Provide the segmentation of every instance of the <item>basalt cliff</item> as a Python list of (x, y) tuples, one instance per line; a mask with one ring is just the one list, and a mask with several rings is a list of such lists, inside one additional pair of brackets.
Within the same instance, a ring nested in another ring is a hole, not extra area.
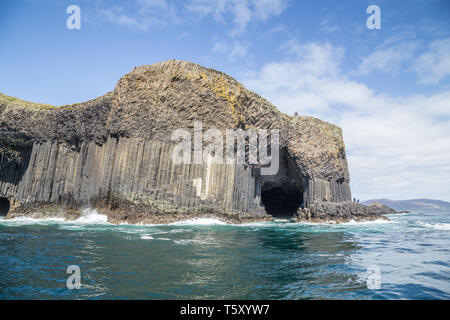
[[(315, 222), (326, 221), (371, 220), (381, 217), (366, 206), (352, 203), (346, 155), (341, 129), (336, 126), (314, 118), (305, 116), (291, 116), (281, 113), (272, 104), (223, 73), (188, 62), (171, 60), (136, 68), (119, 80), (113, 92), (88, 102), (58, 107), (27, 102), (0, 94), (0, 213), (9, 217), (25, 216), (38, 217), (64, 216), (68, 219), (77, 218), (83, 207), (92, 207), (107, 215), (111, 223), (165, 223), (193, 217), (215, 217), (230, 222), (267, 220), (280, 216)], [(223, 164), (209, 162), (193, 164), (187, 163), (175, 164), (171, 157), (176, 144), (171, 138), (173, 131), (181, 128), (193, 132), (195, 121), (201, 121), (203, 131), (213, 127), (224, 132), (228, 129), (256, 129), (279, 130), (279, 168), (274, 175), (262, 175), (258, 165), (232, 163)]]

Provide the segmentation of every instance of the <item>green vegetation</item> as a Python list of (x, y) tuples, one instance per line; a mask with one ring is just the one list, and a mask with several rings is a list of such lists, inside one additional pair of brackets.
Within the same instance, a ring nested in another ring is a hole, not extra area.
[(31, 102), (22, 100), (21, 99), (5, 95), (1, 93), (0, 94), (0, 105), (14, 106), (27, 108), (48, 109), (53, 109), (57, 107), (48, 104), (44, 104)]

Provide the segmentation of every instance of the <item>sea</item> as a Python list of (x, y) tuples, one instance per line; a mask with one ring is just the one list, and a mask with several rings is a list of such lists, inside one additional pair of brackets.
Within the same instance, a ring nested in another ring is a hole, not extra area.
[(450, 212), (436, 210), (422, 211), (387, 216), (391, 221), (353, 222), (341, 224), (320, 224), (269, 222), (229, 225), (214, 219), (194, 219), (166, 225), (115, 225), (108, 223), (105, 216), (87, 207), (78, 220), (69, 222), (61, 219), (0, 218), (0, 299), (245, 299), (450, 299)]

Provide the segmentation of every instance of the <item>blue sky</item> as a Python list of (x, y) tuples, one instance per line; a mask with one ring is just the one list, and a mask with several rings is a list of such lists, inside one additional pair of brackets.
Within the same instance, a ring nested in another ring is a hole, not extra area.
[[(25, 1), (1, 1), (0, 10), (0, 92), (32, 101), (60, 105), (86, 101), (113, 90), (118, 79), (134, 67), (174, 58), (191, 61), (226, 72), (273, 103), (283, 112), (315, 116), (343, 127), (348, 156), (353, 196), (363, 199), (383, 197), (397, 199), (424, 197), (450, 200), (450, 0), (373, 1), (351, 0), (341, 1), (327, 0), (305, 1), (283, 0), (188, 0), (184, 1), (156, 0), (117, 1), (104, 0), (84, 1), (45, 1), (29, 0)], [(81, 30), (69, 30), (66, 26), (66, 8), (73, 3), (81, 8)], [(381, 30), (369, 30), (366, 26), (367, 6), (377, 4), (381, 10)]]

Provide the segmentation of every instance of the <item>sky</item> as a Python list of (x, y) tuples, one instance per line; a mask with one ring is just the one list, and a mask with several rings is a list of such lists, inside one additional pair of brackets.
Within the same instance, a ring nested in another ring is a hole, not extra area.
[[(227, 73), (277, 106), (282, 113), (314, 116), (337, 125), (343, 129), (353, 196), (361, 200), (377, 198), (408, 199), (425, 197), (450, 201), (450, 0), (371, 0), (317, 0), (313, 1), (277, 0), (146, 0), (124, 1), (98, 0), (85, 1), (45, 0), (2, 1), (0, 7), (0, 92), (26, 100), (57, 105), (66, 105), (95, 98), (113, 90), (118, 80), (136, 66), (172, 59), (188, 60)], [(72, 13), (65, 12), (70, 5), (77, 5), (81, 12), (80, 29), (69, 29), (65, 23)], [(366, 21), (372, 15), (366, 11), (371, 4), (380, 7), (381, 29), (368, 29)]]

